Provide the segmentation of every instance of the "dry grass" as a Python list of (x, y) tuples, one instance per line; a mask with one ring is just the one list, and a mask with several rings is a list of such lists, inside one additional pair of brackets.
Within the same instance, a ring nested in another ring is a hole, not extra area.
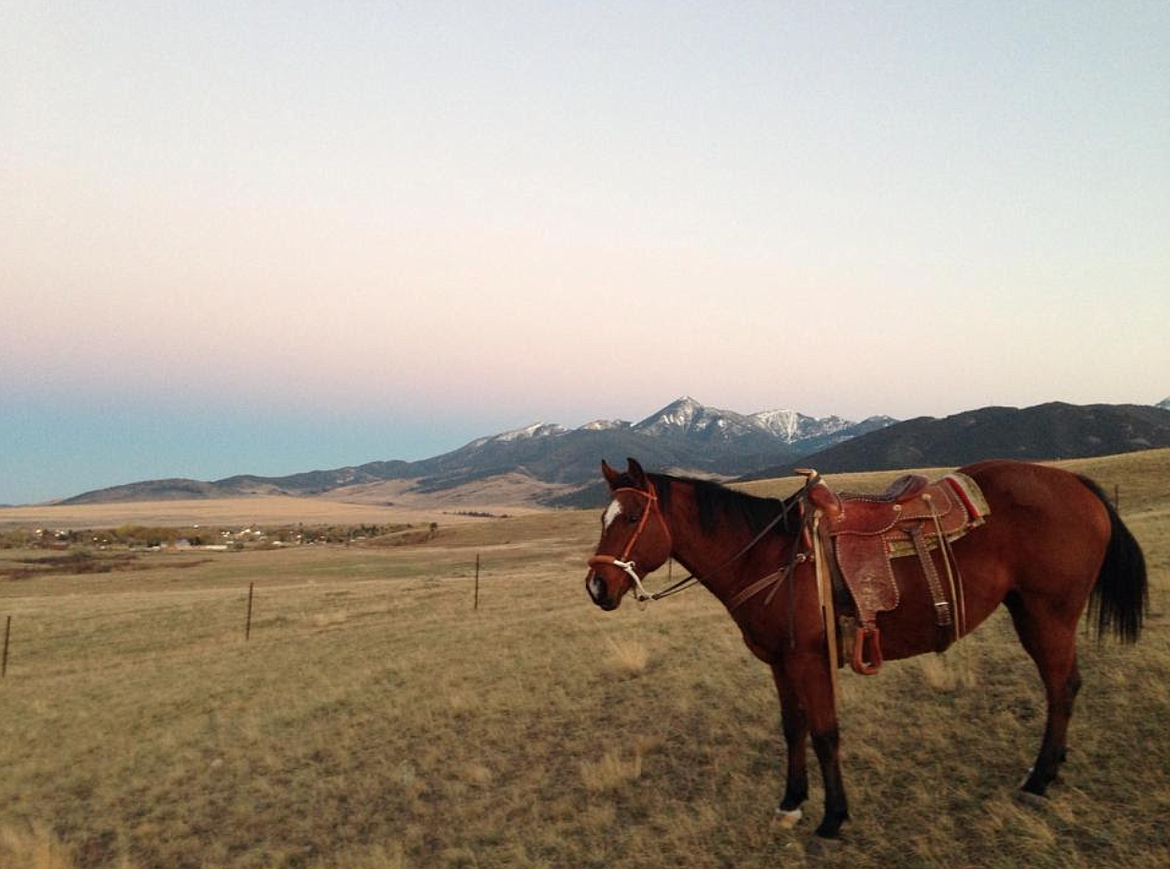
[(529, 507), (496, 503), (456, 502), (451, 507), (440, 502), (385, 505), (384, 501), (371, 503), (351, 502), (318, 497), (256, 496), (235, 498), (94, 504), (0, 507), (0, 527), (29, 526), (52, 528), (107, 528), (127, 524), (146, 524), (164, 526), (188, 526), (194, 524), (231, 526), (252, 524), (279, 525), (301, 522), (305, 524), (424, 524), (434, 521), (444, 525), (465, 523), (474, 520), (448, 511), (452, 509), (474, 509), (496, 513), (523, 513), (538, 512)]
[[(1123, 513), (1147, 551), (1154, 586), (1151, 618), (1140, 646), (1082, 643), (1083, 689), (1072, 724), (1065, 782), (1037, 807), (1012, 796), (1037, 747), (1043, 724), (1043, 692), (1006, 616), (996, 616), (943, 658), (889, 663), (877, 678), (842, 678), (842, 758), (854, 816), (835, 852), (819, 851), (811, 836), (821, 797), (816, 772), (807, 819), (789, 833), (769, 821), (783, 787), (784, 747), (770, 674), (744, 649), (737, 629), (714, 599), (697, 590), (640, 611), (631, 605), (606, 615), (589, 604), (582, 587), (583, 560), (596, 541), (595, 513), (565, 513), (447, 527), (429, 544), (396, 548), (324, 547), (218, 554), (185, 570), (165, 570), (167, 553), (133, 573), (46, 577), (0, 583), (0, 615), (14, 614), (9, 675), (0, 688), (0, 866), (64, 869), (253, 869), (382, 869), (386, 867), (776, 867), (1147, 867), (1165, 864), (1170, 795), (1170, 466), (1155, 470), (1141, 454), (1099, 466), (1123, 479)], [(480, 611), (470, 610), (475, 552), (483, 553)], [(243, 643), (247, 583), (257, 583), (251, 640)]]
[(586, 759), (581, 761), (581, 778), (586, 790), (593, 792), (615, 790), (627, 782), (637, 779), (642, 775), (642, 755), (636, 751), (630, 759), (624, 759), (619, 751), (609, 750), (596, 761)]
[(922, 656), (917, 659), (926, 684), (936, 691), (946, 693), (975, 688), (978, 683), (977, 669), (969, 660), (957, 663), (954, 652), (949, 656)]
[(327, 494), (330, 499), (359, 503), (384, 503), (391, 500), (396, 505), (413, 509), (434, 510), (476, 509), (491, 512), (534, 512), (532, 506), (536, 498), (559, 495), (572, 490), (574, 486), (565, 484), (545, 483), (523, 473), (511, 472), (477, 480), (450, 489), (423, 493), (414, 491), (415, 480), (390, 480), (342, 488)]
[(24, 826), (0, 827), (0, 866), (27, 869), (70, 869), (76, 864), (73, 849), (61, 843), (48, 831), (40, 826)]
[(609, 648), (609, 652), (605, 660), (608, 667), (616, 676), (635, 676), (641, 674), (646, 668), (649, 657), (649, 653), (644, 643), (640, 640), (628, 639), (616, 640), (610, 637), (607, 641)]

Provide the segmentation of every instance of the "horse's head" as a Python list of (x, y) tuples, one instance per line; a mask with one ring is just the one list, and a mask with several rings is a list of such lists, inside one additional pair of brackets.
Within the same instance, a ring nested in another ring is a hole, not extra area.
[(606, 611), (616, 609), (625, 593), (635, 586), (639, 597), (644, 597), (645, 593), (641, 586), (641, 578), (664, 564), (671, 555), (672, 542), (654, 484), (635, 460), (630, 458), (626, 472), (618, 472), (603, 461), (602, 470), (611, 491), (612, 499), (602, 516), (602, 534), (595, 554), (588, 562), (590, 569), (586, 579), (586, 588), (593, 602)]

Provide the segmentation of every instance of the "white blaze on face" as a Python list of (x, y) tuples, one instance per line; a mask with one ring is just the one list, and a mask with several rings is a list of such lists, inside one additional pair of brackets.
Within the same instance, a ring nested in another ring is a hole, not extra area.
[(612, 523), (622, 511), (622, 507), (619, 501), (615, 498), (610, 504), (603, 515), (603, 530), (607, 530)]

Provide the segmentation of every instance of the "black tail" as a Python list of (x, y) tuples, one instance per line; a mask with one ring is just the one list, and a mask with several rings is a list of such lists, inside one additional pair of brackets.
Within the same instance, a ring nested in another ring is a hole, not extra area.
[(1080, 476), (1081, 480), (1107, 508), (1111, 524), (1111, 535), (1097, 581), (1092, 591), (1089, 604), (1089, 621), (1096, 620), (1098, 637), (1103, 637), (1110, 629), (1122, 643), (1135, 643), (1140, 636), (1143, 620), (1148, 608), (1148, 589), (1145, 559), (1140, 546), (1119, 516), (1105, 492), (1093, 480)]

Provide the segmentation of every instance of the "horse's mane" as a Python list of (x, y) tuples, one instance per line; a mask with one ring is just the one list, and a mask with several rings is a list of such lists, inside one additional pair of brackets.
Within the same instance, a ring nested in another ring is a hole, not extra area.
[(777, 527), (777, 531), (790, 533), (799, 521), (798, 512), (791, 508), (791, 499), (763, 498), (736, 491), (709, 480), (654, 474), (648, 474), (649, 479), (655, 487), (664, 510), (669, 510), (672, 483), (680, 483), (692, 487), (698, 508), (700, 526), (705, 533), (713, 531), (721, 518), (737, 519), (747, 524), (753, 533), (757, 533), (788, 508), (789, 516)]

